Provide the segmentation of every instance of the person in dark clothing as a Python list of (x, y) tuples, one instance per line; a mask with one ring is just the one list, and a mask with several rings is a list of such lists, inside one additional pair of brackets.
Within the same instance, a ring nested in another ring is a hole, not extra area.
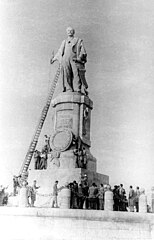
[(128, 205), (128, 201), (126, 196), (125, 194), (123, 201), (123, 211), (127, 211)]
[(140, 192), (139, 187), (136, 187), (135, 196), (134, 200), (134, 204), (136, 208), (136, 212), (139, 212), (139, 200)]
[(83, 209), (84, 197), (83, 193), (82, 184), (79, 184), (78, 191), (78, 207), (79, 209)]
[(119, 192), (119, 198), (120, 196), (119, 203), (119, 211), (125, 211), (125, 201), (124, 203), (125, 195), (126, 193), (124, 187), (123, 189), (123, 184), (120, 184), (120, 186), (118, 190)]
[(134, 212), (134, 204), (135, 192), (132, 186), (130, 186), (129, 195), (128, 199), (128, 203), (130, 211), (130, 212)]
[(89, 195), (89, 188), (87, 182), (84, 182), (83, 185), (83, 193), (85, 205), (85, 208), (88, 209), (89, 207), (88, 197)]
[(78, 207), (78, 185), (76, 181), (73, 181), (73, 208), (77, 209)]
[(104, 210), (104, 189), (103, 184), (100, 184), (99, 193), (98, 191), (99, 204), (99, 208), (100, 210)]
[(74, 190), (74, 184), (72, 183), (69, 184), (70, 194), (70, 208), (73, 208), (73, 204)]
[(118, 188), (119, 190), (119, 186), (115, 185), (113, 191), (113, 199), (114, 203), (113, 208), (114, 211), (119, 211), (119, 204), (120, 198)]
[(97, 209), (97, 198), (98, 190), (95, 183), (94, 182), (90, 188), (89, 186), (89, 208), (92, 209)]
[(40, 168), (41, 157), (40, 154), (41, 154), (40, 151), (36, 150), (34, 152), (34, 162), (35, 160), (34, 167), (35, 170), (41, 169)]
[(97, 186), (95, 183), (94, 197), (95, 195), (95, 209), (99, 210), (99, 200), (98, 195), (99, 197), (99, 191)]

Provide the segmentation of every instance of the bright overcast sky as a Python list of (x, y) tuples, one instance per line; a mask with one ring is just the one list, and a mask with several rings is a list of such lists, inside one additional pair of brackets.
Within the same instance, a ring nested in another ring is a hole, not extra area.
[[(0, 180), (2, 184), (12, 179), (12, 174), (18, 174), (33, 134), (48, 92), (50, 79), (51, 81), (58, 65), (50, 66), (49, 61), (52, 51), (56, 51), (66, 35), (65, 30), (67, 26), (73, 26), (76, 30), (76, 36), (81, 37), (84, 41), (88, 55), (88, 62), (86, 66), (86, 76), (89, 86), (90, 97), (94, 103), (94, 108), (92, 112), (91, 133), (91, 139), (92, 143), (91, 152), (97, 159), (97, 171), (109, 175), (111, 185), (123, 183), (127, 187), (132, 184), (133, 186), (148, 187), (154, 186), (154, 0), (147, 0), (65, 0), (0, 0), (0, 87), (1, 92), (0, 101)], [(51, 134), (52, 109), (50, 109), (40, 140), (40, 146), (44, 133)], [(55, 95), (62, 90), (62, 85), (59, 81)]]

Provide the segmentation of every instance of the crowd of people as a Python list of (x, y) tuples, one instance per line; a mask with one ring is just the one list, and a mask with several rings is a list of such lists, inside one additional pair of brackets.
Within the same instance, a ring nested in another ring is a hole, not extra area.
[[(117, 185), (112, 189), (110, 185), (105, 184), (101, 184), (98, 186), (94, 182), (89, 186), (87, 179), (78, 183), (75, 180), (67, 185), (70, 190), (70, 209), (89, 209), (104, 210), (105, 191), (109, 190), (113, 192), (113, 211), (122, 211), (139, 212), (139, 198), (142, 190), (136, 187), (135, 191), (131, 185), (129, 191), (126, 196), (126, 192), (123, 186), (123, 184)], [(35, 179), (31, 187), (26, 181), (27, 197), (28, 206), (33, 207), (36, 200), (36, 195), (37, 191), (40, 187), (39, 185), (38, 187)], [(58, 207), (58, 192), (62, 190), (65, 186), (58, 188), (58, 181), (56, 181), (53, 187), (51, 207)], [(18, 195), (21, 187), (20, 181), (20, 176), (18, 177), (14, 176), (13, 181), (13, 196)], [(0, 195), (3, 195), (3, 201), (1, 205), (7, 204), (8, 200), (8, 194), (4, 193), (6, 188), (0, 186)]]
[[(100, 184), (98, 187), (94, 182), (90, 187), (86, 181), (78, 184), (75, 180), (67, 185), (70, 190), (70, 208), (75, 209), (89, 209), (104, 210), (104, 202), (105, 192), (110, 189), (113, 193), (113, 210), (116, 211), (123, 211), (138, 212), (139, 210), (139, 199), (140, 193), (139, 186), (138, 188), (137, 186), (135, 191), (131, 185), (129, 189), (128, 197), (126, 196), (126, 192), (123, 186), (123, 184), (117, 185), (116, 184), (112, 190), (110, 186), (111, 185), (106, 185)], [(57, 208), (58, 204), (57, 200), (58, 192), (58, 181), (56, 181), (54, 186), (53, 188), (53, 192), (54, 200), (52, 204), (52, 207), (54, 207), (54, 201), (55, 203)]]
[(69, 187), (71, 191), (70, 204), (70, 208), (83, 209), (83, 207), (86, 209), (99, 209), (103, 210), (104, 208), (104, 196), (105, 190), (102, 183), (99, 187), (94, 183), (89, 187), (87, 182), (84, 182), (79, 184), (75, 181), (74, 181), (69, 184)]

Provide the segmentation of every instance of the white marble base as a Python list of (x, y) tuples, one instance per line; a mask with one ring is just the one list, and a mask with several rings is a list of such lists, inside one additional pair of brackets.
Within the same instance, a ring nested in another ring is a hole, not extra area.
[(0, 207), (0, 213), (1, 239), (8, 240), (88, 240), (117, 240), (121, 239), (130, 240), (152, 240), (154, 236), (154, 214), (150, 213), (142, 213), (120, 212), (116, 212), (97, 210), (77, 210), (73, 209), (31, 208), (22, 208)]

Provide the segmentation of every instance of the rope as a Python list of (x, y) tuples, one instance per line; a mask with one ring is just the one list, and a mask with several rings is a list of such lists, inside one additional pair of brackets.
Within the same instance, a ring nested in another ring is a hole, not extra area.
[[(36, 195), (43, 197), (52, 197), (54, 195), (51, 193), (47, 194), (43, 194), (36, 192)], [(62, 186), (58, 189), (58, 193), (59, 192), (64, 188), (67, 186)]]
[(53, 197), (50, 197), (48, 201), (45, 203), (41, 205), (40, 206), (40, 207), (49, 206), (50, 206), (51, 202), (51, 198)]
[(52, 193), (48, 194), (44, 194), (38, 193), (36, 191), (36, 195), (43, 197), (49, 197), (54, 195)]

